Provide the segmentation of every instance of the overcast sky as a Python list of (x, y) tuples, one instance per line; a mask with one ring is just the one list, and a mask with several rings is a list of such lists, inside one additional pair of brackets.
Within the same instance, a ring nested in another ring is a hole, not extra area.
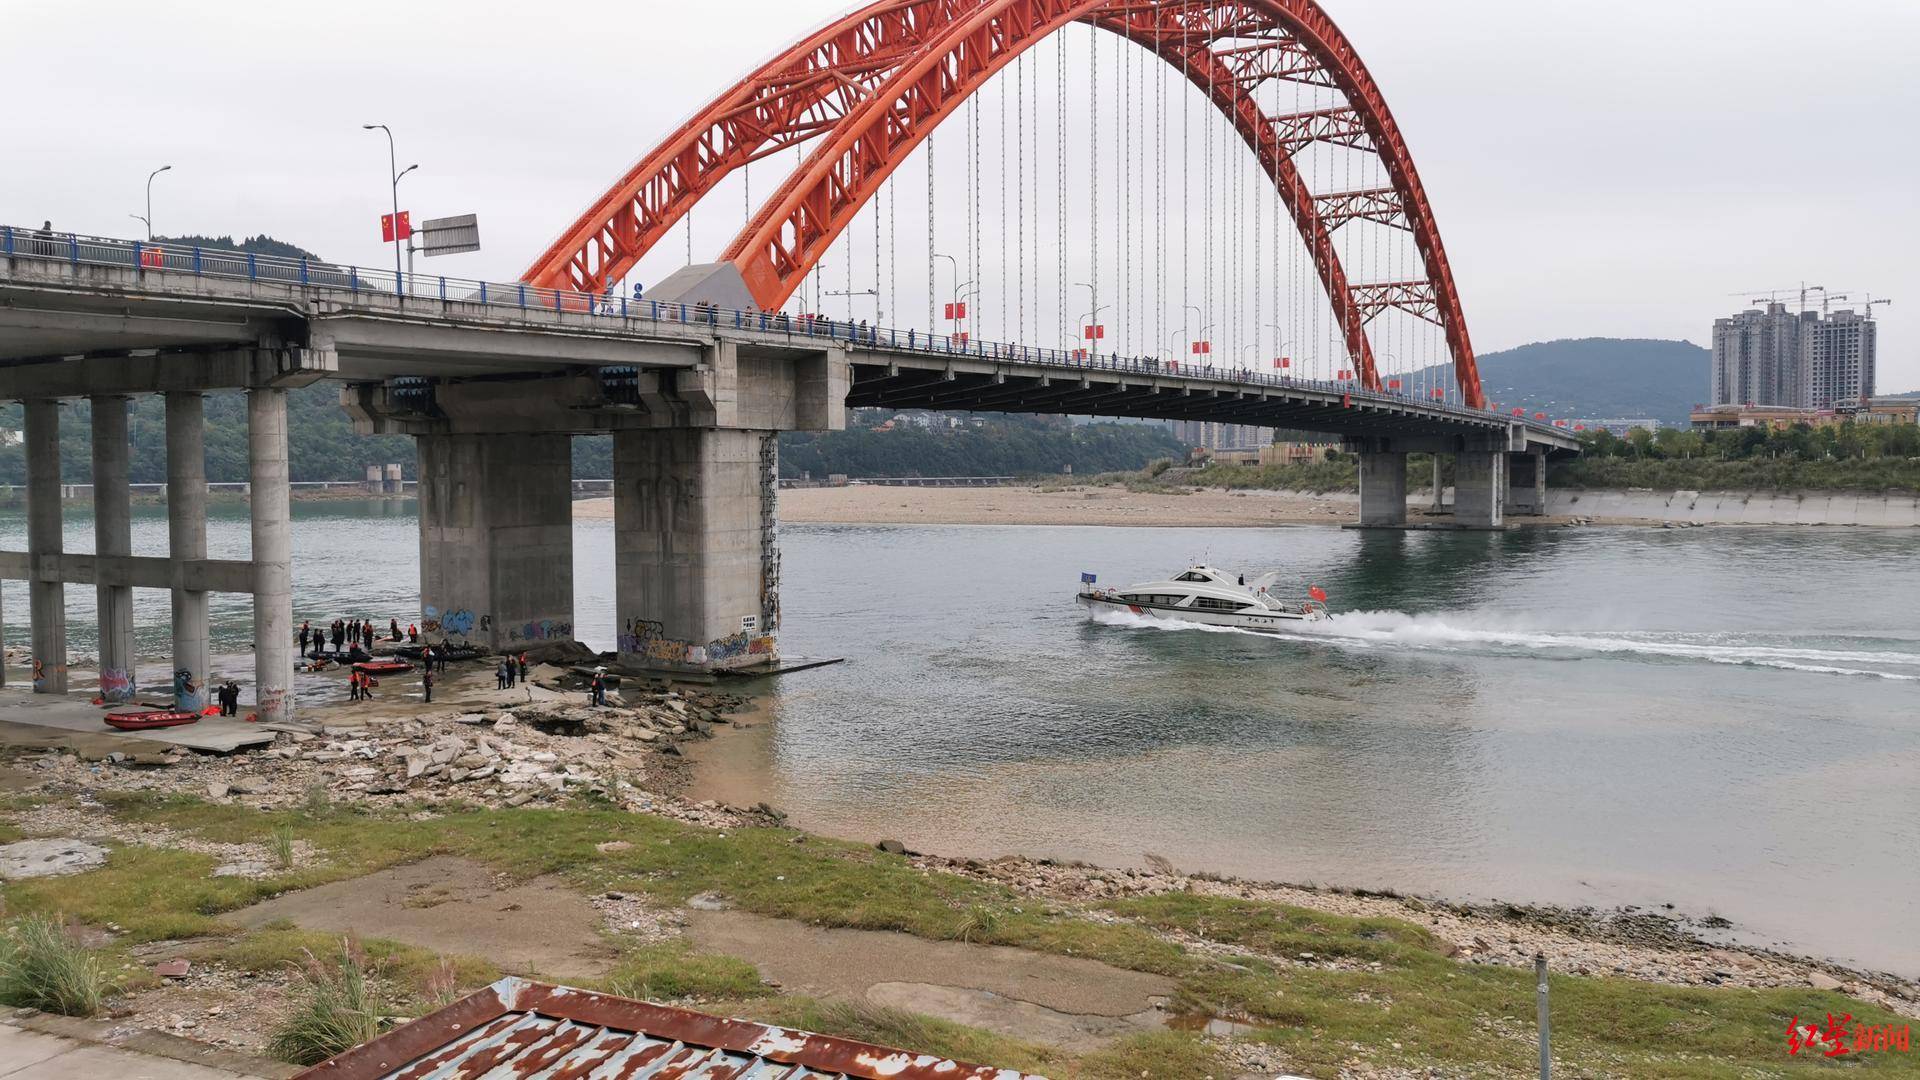
[[(1920, 1), (1832, 0), (1815, 8), (1785, 0), (1324, 0), (1384, 88), (1428, 185), (1480, 352), (1561, 336), (1707, 338), (1713, 318), (1744, 307), (1748, 294), (1810, 282), (1897, 300), (1880, 311), (1882, 391), (1920, 387), (1920, 83), (1911, 51), (1920, 39)], [(143, 3), (0, 0), (11, 91), (0, 121), (5, 150), (0, 219), (110, 235), (137, 235), (147, 171), (172, 163), (153, 188), (159, 232), (268, 233), (342, 261), (381, 265), (377, 217), (387, 206), (385, 142), (362, 122), (391, 124), (402, 161), (423, 166), (402, 185), (402, 202), (420, 217), (479, 212), (486, 250), (435, 262), (442, 273), (510, 280), (630, 162), (730, 80), (845, 6), (834, 0), (704, 0), (691, 4), (364, 3)], [(724, 231), (696, 233), (696, 246), (719, 248)]]

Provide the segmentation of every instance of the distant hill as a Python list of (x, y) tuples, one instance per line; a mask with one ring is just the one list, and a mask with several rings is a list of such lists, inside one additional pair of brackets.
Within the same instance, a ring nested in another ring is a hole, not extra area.
[(1685, 427), (1692, 405), (1708, 400), (1711, 351), (1681, 340), (1584, 338), (1535, 343), (1478, 356), (1478, 363), (1487, 398), (1504, 406), (1546, 412), (1555, 417), (1602, 418), (1652, 418)]
[(293, 259), (305, 258), (316, 262), (322, 261), (318, 255), (292, 244), (263, 235), (249, 237), (237, 242), (230, 236), (211, 237), (199, 235), (155, 236), (153, 243), (181, 247), (199, 247), (205, 249), (226, 250)]

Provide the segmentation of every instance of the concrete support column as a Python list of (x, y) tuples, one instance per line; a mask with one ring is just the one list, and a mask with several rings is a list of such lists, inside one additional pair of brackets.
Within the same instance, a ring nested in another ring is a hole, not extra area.
[[(204, 399), (198, 392), (169, 392), (165, 396), (167, 463), (167, 502), (169, 525), (169, 556), (174, 562), (207, 558), (207, 487), (204, 446)], [(210, 673), (208, 597), (206, 592), (172, 589), (171, 619), (174, 698), (175, 708), (198, 711), (206, 704), (205, 683)]]
[(1441, 513), (1444, 509), (1444, 489), (1442, 483), (1442, 474), (1441, 455), (1436, 453), (1431, 455), (1432, 475), (1432, 497), (1431, 508), (1434, 513)]
[(1509, 478), (1507, 512), (1513, 515), (1539, 516), (1546, 513), (1546, 467), (1544, 450), (1510, 455), (1509, 463)]
[[(95, 552), (102, 556), (126, 556), (132, 554), (129, 476), (128, 402), (125, 396), (101, 395), (91, 397), (93, 495), (95, 519)], [(136, 691), (132, 588), (128, 585), (96, 584), (99, 637), (99, 688), (103, 700), (116, 703), (130, 700)]]
[(418, 437), (422, 627), (430, 638), (475, 643), (497, 651), (517, 651), (548, 640), (573, 640), (573, 557), (570, 435), (542, 434), (430, 435)]
[(772, 632), (777, 628), (779, 568), (773, 530), (774, 490), (777, 486), (774, 433), (754, 430), (674, 428), (614, 433), (616, 604), (621, 662), (633, 667), (707, 669), (741, 667), (772, 662), (777, 656)]
[(1360, 515), (1359, 524), (1363, 527), (1403, 527), (1407, 520), (1407, 477), (1406, 454), (1402, 452), (1361, 452), (1359, 456)]
[(33, 690), (37, 693), (64, 694), (67, 689), (67, 671), (64, 587), (59, 578), (59, 557), (63, 550), (63, 528), (59, 422), (59, 403), (48, 398), (24, 402), (24, 443), (27, 478), (27, 533), (32, 577), (29, 582)]
[(253, 581), (253, 632), (256, 712), (261, 723), (283, 723), (293, 720), (292, 684), (294, 643), (291, 610), (291, 537), (286, 390), (258, 387), (248, 391), (249, 471)]
[(1508, 453), (1503, 450), (1486, 451), (1462, 451), (1456, 454), (1456, 479), (1455, 520), (1458, 525), (1468, 528), (1498, 529), (1504, 527), (1504, 512), (1507, 490)]

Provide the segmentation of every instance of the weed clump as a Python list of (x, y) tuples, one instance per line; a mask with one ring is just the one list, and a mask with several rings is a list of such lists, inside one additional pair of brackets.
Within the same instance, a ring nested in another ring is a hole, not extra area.
[(93, 955), (75, 941), (58, 920), (44, 916), (30, 916), (17, 923), (8, 934), (0, 937), (0, 1003), (86, 1018), (99, 1012), (107, 978)]
[(323, 960), (307, 951), (305, 962), (297, 968), (293, 1010), (271, 1038), (268, 1049), (275, 1058), (299, 1065), (313, 1065), (381, 1035), (383, 1012), (364, 953), (351, 937), (342, 939), (338, 955)]

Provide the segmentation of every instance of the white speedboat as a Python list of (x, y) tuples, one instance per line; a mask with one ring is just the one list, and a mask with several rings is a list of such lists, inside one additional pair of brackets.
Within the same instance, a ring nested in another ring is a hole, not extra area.
[(1325, 606), (1326, 593), (1312, 586), (1309, 600), (1284, 600), (1270, 593), (1278, 572), (1263, 575), (1252, 582), (1206, 565), (1196, 565), (1168, 580), (1148, 582), (1115, 589), (1098, 588), (1093, 575), (1082, 573), (1082, 585), (1077, 598), (1093, 614), (1111, 610), (1165, 620), (1274, 632), (1332, 618)]

